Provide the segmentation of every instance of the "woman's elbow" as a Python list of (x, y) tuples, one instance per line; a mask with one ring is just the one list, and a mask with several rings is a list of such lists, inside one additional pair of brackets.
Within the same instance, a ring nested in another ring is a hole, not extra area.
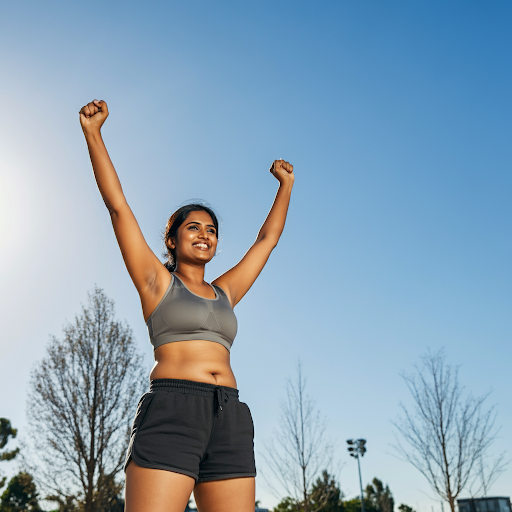
[(114, 203), (105, 201), (105, 205), (107, 208), (111, 217), (117, 215), (125, 209), (128, 205), (125, 201), (121, 201)]
[(276, 235), (266, 234), (266, 235), (259, 237), (256, 241), (257, 243), (261, 243), (268, 246), (270, 250), (274, 249), (277, 245), (280, 237)]

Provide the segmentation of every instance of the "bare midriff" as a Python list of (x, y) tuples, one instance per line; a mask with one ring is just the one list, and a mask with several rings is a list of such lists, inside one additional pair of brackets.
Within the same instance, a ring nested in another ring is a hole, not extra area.
[(168, 343), (158, 347), (154, 350), (155, 362), (150, 374), (150, 379), (180, 379), (236, 388), (237, 384), (230, 365), (230, 355), (228, 350), (219, 343), (202, 340), (188, 340), (177, 342)]

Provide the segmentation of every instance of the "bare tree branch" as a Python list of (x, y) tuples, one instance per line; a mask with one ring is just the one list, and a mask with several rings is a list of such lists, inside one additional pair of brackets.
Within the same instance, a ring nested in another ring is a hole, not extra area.
[[(300, 361), (297, 367), (297, 378), (293, 381), (289, 380), (287, 384), (287, 394), (286, 399), (282, 404), (282, 414), (279, 428), (275, 433), (275, 437), (267, 443), (264, 458), (275, 479), (285, 490), (298, 507), (306, 512), (318, 512), (324, 507), (330, 497), (331, 487), (325, 487), (327, 496), (315, 496), (316, 507), (312, 509), (311, 491), (314, 480), (320, 473), (322, 469), (328, 469), (332, 464), (332, 444), (325, 438), (325, 420), (321, 418), (313, 401), (305, 394), (306, 380), (303, 376)], [(275, 484), (267, 480), (270, 487), (276, 492)]]
[(45, 357), (32, 372), (31, 389), (28, 402), (28, 412), (35, 448), (39, 450), (42, 467), (39, 479), (52, 494), (65, 501), (77, 497), (82, 499), (85, 512), (104, 509), (102, 500), (110, 498), (106, 490), (116, 489), (115, 478), (121, 470), (137, 399), (145, 385), (146, 378), (141, 356), (137, 354), (130, 328), (114, 319), (114, 303), (97, 287), (89, 296), (88, 307), (84, 307), (73, 323), (65, 325), (63, 339), (52, 338)]
[[(486, 455), (498, 432), (495, 427), (496, 411), (494, 406), (484, 410), (484, 403), (490, 394), (475, 398), (470, 394), (464, 397), (459, 381), (458, 370), (445, 362), (445, 356), (443, 351), (433, 354), (429, 351), (422, 359), (420, 366), (415, 366), (415, 373), (411, 375), (402, 374), (413, 399), (413, 405), (410, 409), (400, 404), (403, 414), (393, 423), (402, 439), (397, 439), (395, 448), (402, 458), (410, 463), (423, 474), (436, 494), (449, 503), (451, 510), (455, 512), (455, 501), (461, 492), (478, 473), (479, 463)], [(488, 477), (482, 489), (487, 489), (502, 467), (503, 455), (492, 466)]]
[(486, 497), (490, 488), (496, 480), (504, 471), (509, 462), (510, 461), (505, 460), (505, 455), (503, 452), (498, 458), (492, 461), (482, 455), (478, 461), (477, 470), (470, 485), (469, 490), (470, 495), (472, 498), (481, 497)]

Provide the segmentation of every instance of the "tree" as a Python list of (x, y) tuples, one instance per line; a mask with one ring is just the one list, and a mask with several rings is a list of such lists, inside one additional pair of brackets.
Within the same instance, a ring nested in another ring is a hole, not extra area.
[(398, 508), (400, 512), (415, 512), (413, 508), (405, 504), (400, 504)]
[(331, 495), (332, 487), (326, 487), (325, 493), (316, 495), (314, 504), (311, 500), (312, 485), (321, 468), (329, 466), (332, 460), (332, 447), (325, 437), (325, 422), (317, 411), (314, 403), (305, 393), (306, 381), (302, 374), (300, 361), (297, 367), (297, 376), (293, 383), (290, 379), (287, 384), (287, 398), (282, 404), (282, 415), (279, 428), (274, 439), (267, 444), (264, 456), (268, 466), (277, 480), (285, 489), (294, 507), (305, 512), (318, 512), (326, 506)]
[[(123, 483), (116, 482), (114, 477), (111, 476), (95, 492), (93, 502), (96, 510), (101, 510), (101, 512), (124, 512), (125, 504), (122, 495)], [(65, 496), (57, 494), (55, 495), (47, 496), (45, 500), (57, 503), (59, 508), (52, 512), (81, 512), (83, 505), (77, 497), (69, 495)]]
[(125, 483), (116, 482), (114, 475), (108, 475), (102, 485), (103, 486), (97, 486), (100, 488), (96, 491), (94, 503), (103, 512), (124, 512), (125, 506), (124, 500), (122, 496), (122, 491)]
[(79, 504), (75, 496), (68, 495), (68, 496), (51, 495), (44, 498), (50, 502), (54, 502), (58, 504), (58, 508), (50, 512), (80, 512)]
[(322, 512), (341, 512), (343, 509), (343, 494), (333, 476), (329, 474), (327, 470), (324, 470), (321, 477), (317, 478), (316, 482), (312, 487), (310, 495), (311, 506), (311, 510), (322, 510)]
[[(361, 502), (360, 498), (352, 498), (354, 499), (344, 501), (343, 506), (344, 512), (361, 512)], [(365, 501), (365, 508), (366, 506), (366, 499)]]
[(370, 483), (365, 490), (365, 510), (368, 509), (368, 511), (373, 510), (377, 512), (393, 512), (394, 506), (394, 499), (388, 485), (384, 486), (380, 479), (374, 478), (371, 485)]
[[(374, 478), (371, 484), (368, 484), (364, 492), (364, 506), (365, 512), (393, 512), (394, 506), (394, 499), (388, 485), (384, 486), (382, 482), (378, 478)], [(356, 498), (343, 502), (343, 512), (361, 512), (361, 502), (360, 498)]]
[(301, 510), (300, 509), (296, 502), (297, 501), (290, 497), (286, 497), (281, 500), (281, 501), (273, 510), (273, 512), (298, 512)]
[[(14, 439), (17, 435), (17, 429), (15, 429), (11, 426), (11, 422), (5, 418), (0, 418), (0, 449), (4, 448), (9, 440), (9, 436)], [(6, 451), (0, 452), (0, 460), (12, 460), (19, 452), (19, 448), (10, 451)]]
[[(8, 442), (10, 437), (14, 439), (17, 435), (17, 429), (12, 428), (11, 422), (5, 418), (0, 418), (0, 449), (4, 448)], [(0, 453), (0, 461), (4, 460), (7, 461), (12, 460), (19, 452), (19, 448), (10, 451), (6, 450)], [(6, 476), (0, 479), (0, 489), (4, 486), (6, 480)]]
[(141, 392), (145, 376), (141, 357), (137, 352), (130, 328), (114, 319), (114, 304), (101, 289), (95, 288), (88, 296), (88, 303), (72, 323), (65, 325), (63, 339), (53, 337), (47, 349), (47, 355), (33, 371), (28, 406), (29, 418), (44, 470), (42, 479), (53, 492), (53, 497), (62, 502), (62, 507), (72, 507), (76, 496), (81, 501), (80, 506), (85, 512), (107, 509), (107, 505), (119, 494), (120, 486), (114, 482), (122, 468), (130, 431), (130, 424), (134, 414), (136, 401)]
[(470, 485), (469, 491), (470, 495), (474, 498), (479, 496), (486, 497), (490, 488), (495, 481), (504, 470), (508, 463), (505, 459), (505, 455), (503, 452), (498, 458), (493, 461), (483, 455), (479, 459), (477, 465), (476, 475)]
[[(403, 416), (393, 423), (408, 447), (403, 446), (398, 438), (395, 447), (401, 456), (415, 467), (424, 475), (431, 487), (441, 498), (449, 503), (452, 512), (455, 512), (456, 499), (478, 470), (478, 461), (487, 455), (489, 449), (496, 437), (495, 421), (496, 415), (494, 407), (484, 408), (488, 394), (475, 398), (470, 394), (464, 396), (464, 388), (459, 384), (458, 369), (446, 363), (444, 351), (433, 354), (430, 351), (421, 358), (421, 364), (416, 366), (414, 375), (402, 375), (413, 398), (413, 405), (410, 409), (401, 404)], [(493, 468), (502, 463), (502, 458), (498, 458), (493, 464)]]
[(1, 497), (0, 506), (0, 512), (41, 512), (38, 502), (38, 495), (36, 491), (36, 486), (31, 475), (25, 472), (21, 472), (12, 478), (9, 482), (6, 489)]
[[(316, 510), (321, 506), (322, 512), (344, 512), (343, 499), (343, 494), (335, 480), (325, 469), (321, 477), (317, 478), (311, 489), (309, 506), (311, 510)], [(304, 508), (302, 503), (298, 503), (293, 498), (285, 497), (277, 506), (273, 512), (301, 512)]]

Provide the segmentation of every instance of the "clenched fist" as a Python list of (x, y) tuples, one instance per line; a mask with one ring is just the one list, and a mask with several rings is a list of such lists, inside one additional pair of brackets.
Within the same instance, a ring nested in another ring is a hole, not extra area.
[(294, 182), (293, 165), (281, 159), (279, 160), (275, 160), (269, 170), (276, 178), (276, 179), (282, 184), (288, 181)]
[(81, 125), (84, 132), (94, 130), (99, 130), (108, 116), (108, 108), (106, 102), (101, 100), (94, 100), (83, 107), (79, 112)]

